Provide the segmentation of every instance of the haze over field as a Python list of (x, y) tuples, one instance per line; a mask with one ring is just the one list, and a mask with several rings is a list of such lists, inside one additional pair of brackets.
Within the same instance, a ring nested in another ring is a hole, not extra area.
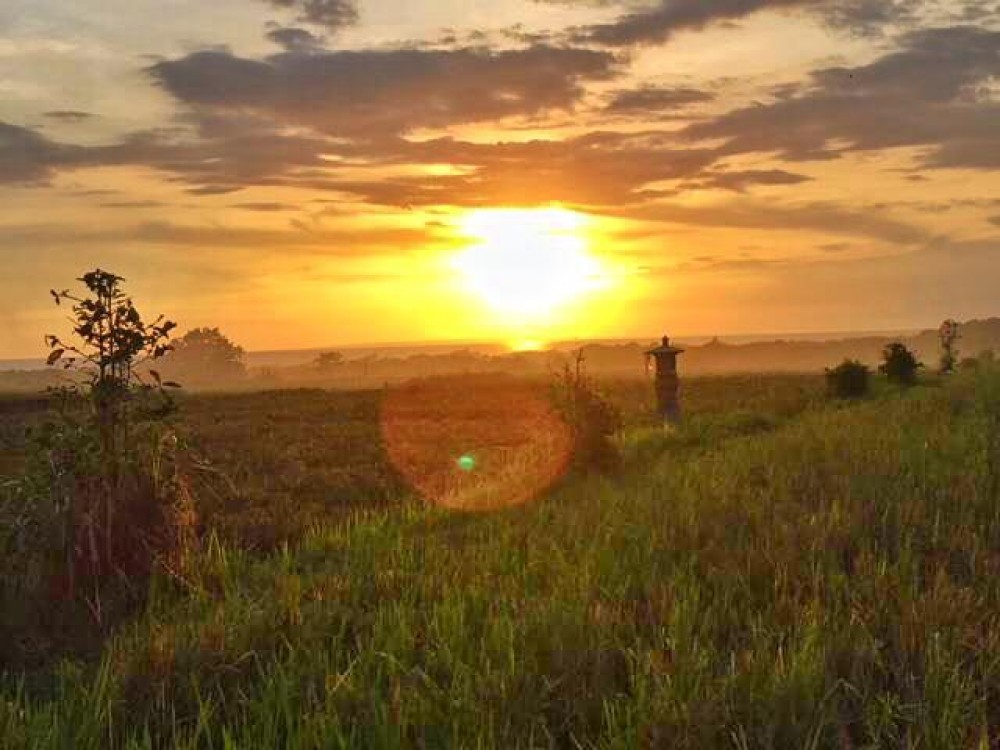
[(395, 341), (497, 340), (519, 348), (558, 340), (642, 335), (924, 328), (946, 317), (966, 320), (995, 314), (1000, 252), (1000, 8), (995, 0), (647, 0), (475, 0), (366, 0), (174, 0), (5, 0), (0, 18), (0, 358), (39, 357), (42, 335), (60, 325), (46, 292), (99, 265), (127, 277), (132, 293), (187, 328), (216, 325), (251, 351)]

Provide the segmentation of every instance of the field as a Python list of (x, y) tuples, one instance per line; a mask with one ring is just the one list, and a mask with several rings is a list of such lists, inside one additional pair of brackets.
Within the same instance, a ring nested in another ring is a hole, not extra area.
[[(120, 625), (95, 652), (4, 675), (0, 691), (0, 744), (4, 747), (347, 747), (988, 748), (1000, 745), (1000, 373), (980, 371), (902, 391), (882, 385), (873, 397), (851, 404), (828, 401), (819, 377), (791, 375), (692, 379), (684, 384), (685, 423), (669, 433), (653, 424), (648, 381), (602, 384), (624, 415), (622, 472), (612, 477), (552, 471), (559, 443), (532, 440), (547, 419), (530, 405), (545, 384), (519, 383), (517, 399), (496, 379), (455, 381), (386, 410), (387, 394), (297, 391), (184, 398), (178, 429), (198, 460), (192, 468), (203, 545), (182, 578), (156, 579), (145, 610)], [(7, 399), (0, 407), (0, 475), (22, 469), (24, 426), (40, 419), (38, 401)], [(538, 499), (502, 507), (511, 464), (537, 479)], [(476, 472), (454, 468), (465, 453), (478, 459)], [(408, 449), (422, 433), (432, 448)]]

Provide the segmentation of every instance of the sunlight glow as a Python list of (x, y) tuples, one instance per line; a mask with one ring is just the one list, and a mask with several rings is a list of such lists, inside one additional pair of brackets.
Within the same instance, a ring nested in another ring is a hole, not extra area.
[(588, 226), (592, 220), (583, 214), (559, 208), (540, 209), (488, 209), (471, 211), (460, 220), (460, 231), (474, 242), (454, 259), (453, 265), (460, 273), (466, 286), (495, 311), (510, 319), (521, 322), (544, 321), (557, 309), (605, 286), (607, 281), (602, 264), (588, 252)]

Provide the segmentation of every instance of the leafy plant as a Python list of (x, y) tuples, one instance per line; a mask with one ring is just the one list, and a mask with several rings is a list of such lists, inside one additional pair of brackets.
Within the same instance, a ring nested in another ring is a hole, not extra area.
[(176, 406), (166, 390), (179, 384), (165, 380), (149, 365), (170, 351), (169, 337), (176, 324), (161, 317), (147, 324), (123, 288), (123, 278), (97, 268), (78, 279), (87, 290), (79, 295), (68, 290), (50, 292), (57, 304), (70, 303), (73, 338), (45, 337), (51, 350), (47, 364), (75, 372), (76, 378), (52, 391), (57, 417), (38, 432), (32, 464), (36, 494), (47, 494), (47, 516), (40, 525), (54, 527), (52, 535), (58, 538), (61, 557), (51, 588), (56, 596), (75, 598), (81, 578), (92, 583), (87, 599), (96, 620), (101, 621), (101, 587), (110, 577), (126, 581), (149, 573), (155, 555), (177, 542), (172, 531), (180, 517), (191, 517), (189, 497), (177, 504), (184, 485), (177, 472), (176, 440), (168, 421)]
[(867, 395), (869, 389), (870, 369), (862, 363), (855, 360), (845, 359), (840, 365), (826, 370), (826, 379), (829, 395), (838, 398), (859, 398)]
[(552, 384), (552, 400), (557, 411), (569, 427), (573, 438), (574, 465), (580, 469), (607, 472), (616, 470), (621, 462), (621, 456), (614, 439), (624, 426), (619, 409), (601, 394), (586, 372), (583, 351), (576, 352), (573, 364), (566, 363)]
[(939, 329), (939, 333), (942, 352), (940, 363), (940, 371), (944, 374), (949, 374), (954, 372), (958, 358), (956, 343), (960, 337), (959, 328), (959, 323), (951, 319), (943, 321)]
[(908, 386), (914, 385), (917, 381), (918, 370), (923, 366), (912, 352), (903, 343), (895, 342), (887, 345), (883, 351), (883, 364), (879, 366), (879, 371), (885, 374), (889, 381), (899, 385)]

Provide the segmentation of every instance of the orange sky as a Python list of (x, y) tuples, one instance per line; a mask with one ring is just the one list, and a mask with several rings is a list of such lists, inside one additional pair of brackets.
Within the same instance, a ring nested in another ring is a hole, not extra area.
[(43, 334), (61, 325), (47, 293), (98, 265), (125, 276), (142, 310), (174, 317), (182, 327), (217, 326), (248, 349), (294, 348), (383, 341), (498, 339), (509, 341), (580, 337), (909, 328), (1000, 313), (1000, 20), (995, 2), (966, 0), (651, 0), (643, 2), (488, 0), (241, 0), (154, 2), (150, 0), (7, 0), (0, 16), (0, 358), (39, 355)]

